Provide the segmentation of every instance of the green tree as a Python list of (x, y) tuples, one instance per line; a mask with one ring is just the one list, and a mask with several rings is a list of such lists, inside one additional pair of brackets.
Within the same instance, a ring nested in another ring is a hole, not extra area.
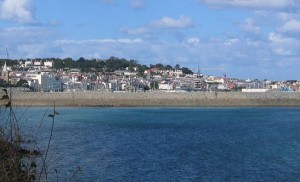
[(138, 76), (144, 76), (145, 69), (146, 70), (150, 69), (145, 65), (138, 65), (138, 71), (137, 69), (138, 73)]
[(159, 87), (158, 82), (156, 81), (152, 81), (150, 84), (150, 88), (153, 89), (158, 89)]
[(166, 65), (165, 68), (165, 70), (174, 70), (174, 68), (170, 65)]
[[(56, 58), (49, 58), (48, 60), (54, 61), (53, 62), (53, 68), (56, 69), (60, 69), (64, 68), (63, 62), (62, 59)], [(45, 61), (46, 61), (46, 59), (42, 60)]]
[(182, 72), (185, 74), (193, 74), (193, 73), (190, 69), (186, 67), (182, 67)]
[(20, 87), (24, 86), (28, 87), (28, 83), (27, 80), (21, 79), (16, 83), (16, 86)]
[(160, 70), (163, 70), (164, 69), (164, 65), (162, 63), (158, 63), (154, 65), (150, 65), (150, 68), (156, 68)]
[(180, 68), (180, 65), (178, 64), (176, 64), (174, 68), (177, 70), (181, 69)]
[(74, 65), (74, 60), (71, 58), (66, 58), (62, 60), (64, 67), (65, 68), (73, 68), (75, 64)]

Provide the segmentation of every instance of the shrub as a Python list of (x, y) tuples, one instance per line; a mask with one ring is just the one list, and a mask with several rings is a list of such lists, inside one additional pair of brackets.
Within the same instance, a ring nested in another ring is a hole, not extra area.
[(23, 181), (21, 182), (34, 181), (35, 179), (35, 174), (36, 167), (35, 156), (39, 153), (35, 150), (22, 149), (21, 144), (22, 140), (20, 135), (18, 126), (11, 103), (11, 97), (6, 89), (2, 89), (0, 97), (0, 159), (0, 181), (7, 182), (16, 182)]

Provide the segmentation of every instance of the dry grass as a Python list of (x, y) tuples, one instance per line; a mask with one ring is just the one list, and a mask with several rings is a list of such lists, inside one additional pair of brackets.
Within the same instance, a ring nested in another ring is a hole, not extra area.
[(21, 143), (22, 139), (19, 133), (18, 123), (14, 114), (14, 111), (11, 105), (11, 98), (5, 88), (0, 93), (0, 139), (0, 182), (25, 182), (34, 181), (35, 179), (36, 164), (34, 159), (39, 153), (35, 150), (29, 150), (21, 148)]
[[(0, 155), (0, 182), (21, 182), (44, 181), (48, 181), (48, 173), (49, 167), (47, 164), (50, 147), (51, 142), (53, 133), (54, 126), (55, 116), (59, 114), (55, 109), (55, 102), (54, 105), (53, 111), (47, 116), (52, 119), (50, 133), (45, 152), (42, 154), (39, 153), (39, 149), (36, 142), (37, 136), (31, 138), (31, 143), (33, 143), (34, 148), (37, 148), (38, 150), (32, 149), (27, 149), (23, 148), (22, 144), (23, 140), (21, 135), (19, 131), (19, 126), (18, 124), (20, 119), (16, 118), (15, 112), (12, 106), (12, 98), (11, 94), (5, 88), (0, 90)], [(79, 166), (70, 178), (69, 181), (75, 180), (74, 176), (82, 170)], [(40, 128), (44, 119), (46, 112), (41, 120), (37, 135), (39, 134)], [(54, 169), (57, 175), (58, 174), (56, 169)], [(59, 181), (58, 176), (57, 177), (57, 181)]]

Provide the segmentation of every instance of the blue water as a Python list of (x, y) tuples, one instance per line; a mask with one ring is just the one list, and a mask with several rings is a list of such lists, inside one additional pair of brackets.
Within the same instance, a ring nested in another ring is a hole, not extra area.
[[(298, 181), (300, 177), (300, 108), (56, 108), (60, 114), (55, 117), (55, 123), (48, 161), (50, 166), (48, 170), (50, 181), (55, 181), (57, 177), (61, 181), (68, 181), (78, 166), (82, 169), (73, 177), (73, 181)], [(36, 129), (40, 124), (42, 116), (51, 112), (51, 108), (29, 108), (22, 118), (24, 120), (23, 125), (30, 125), (31, 129), (24, 131), (31, 135), (38, 135), (38, 142), (42, 151), (45, 147), (51, 126), (51, 118), (45, 117), (40, 132), (36, 134)]]

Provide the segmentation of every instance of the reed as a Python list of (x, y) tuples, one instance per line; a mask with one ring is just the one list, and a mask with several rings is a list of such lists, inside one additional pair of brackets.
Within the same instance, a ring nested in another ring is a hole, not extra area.
[(6, 182), (33, 181), (35, 180), (36, 166), (37, 168), (35, 157), (39, 155), (39, 152), (35, 150), (25, 149), (21, 147), (22, 141), (22, 137), (21, 137), (17, 118), (13, 109), (12, 104), (11, 93), (8, 93), (7, 89), (2, 89), (0, 96), (0, 158), (0, 181)]
[[(54, 101), (53, 110), (49, 113), (46, 111), (41, 119), (39, 126), (36, 129), (37, 131), (34, 136), (30, 136), (30, 139), (23, 139), (20, 130), (19, 125), (21, 118), (24, 118), (24, 112), (21, 117), (17, 117), (15, 112), (16, 108), (13, 107), (12, 100), (12, 93), (6, 89), (2, 89), (0, 92), (0, 182), (16, 182), (49, 181), (49, 153), (51, 146), (51, 142), (53, 135), (55, 120), (56, 116), (60, 114), (56, 110)], [(46, 150), (41, 150), (37, 143), (37, 139), (40, 134), (43, 122), (46, 117), (51, 118), (51, 126), (47, 140)], [(74, 181), (76, 174), (82, 170), (78, 167), (68, 181)], [(57, 181), (59, 181), (58, 172), (54, 167), (54, 170), (57, 176)], [(39, 151), (45, 151), (42, 153)]]

